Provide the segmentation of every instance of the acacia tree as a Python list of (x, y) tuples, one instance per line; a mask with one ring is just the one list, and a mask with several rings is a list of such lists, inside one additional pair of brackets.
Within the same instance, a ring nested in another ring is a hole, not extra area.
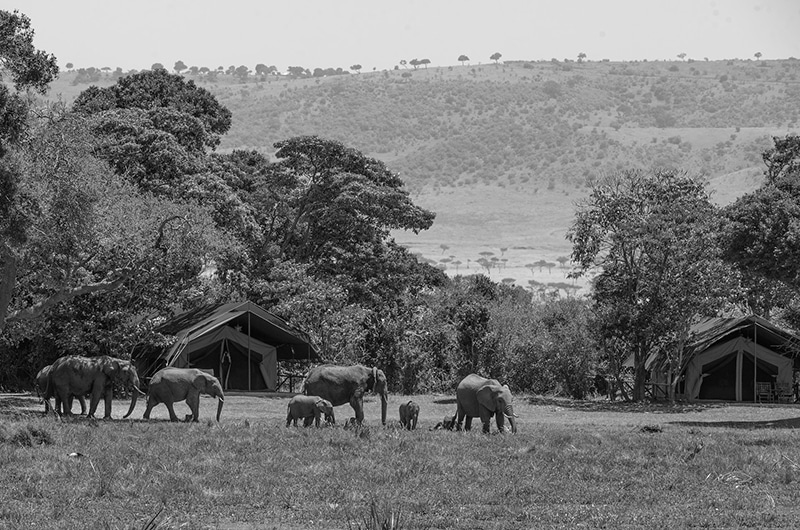
[(490, 60), (493, 60), (497, 64), (499, 60), (502, 56), (502, 54), (498, 52), (496, 52), (490, 56)]
[(458, 61), (462, 63), (462, 67), (464, 64), (464, 63), (470, 60), (468, 56), (464, 55), (460, 55), (458, 58)]
[(567, 236), (573, 245), (572, 260), (578, 269), (573, 275), (578, 276), (592, 269), (599, 269), (592, 294), (597, 310), (598, 342), (614, 346), (609, 364), (619, 369), (624, 358), (632, 354), (635, 374), (634, 379), (633, 400), (644, 399), (647, 358), (660, 352), (667, 360), (670, 374), (675, 376), (682, 362), (682, 346), (687, 340), (690, 326), (696, 318), (714, 313), (725, 303), (731, 290), (731, 273), (721, 260), (721, 251), (712, 235), (716, 233), (715, 212), (701, 183), (687, 175), (668, 171), (660, 171), (649, 174), (637, 171), (626, 171), (594, 184), (589, 198), (580, 205)]

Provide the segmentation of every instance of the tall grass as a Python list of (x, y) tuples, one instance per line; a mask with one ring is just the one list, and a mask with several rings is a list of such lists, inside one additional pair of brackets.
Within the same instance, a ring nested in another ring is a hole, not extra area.
[[(0, 528), (138, 528), (521, 528), (550, 526), (573, 527), (796, 527), (800, 522), (800, 448), (796, 432), (790, 429), (699, 428), (669, 424), (647, 429), (591, 423), (564, 425), (527, 421), (516, 435), (401, 430), (393, 421), (386, 429), (374, 424), (365, 430), (283, 428), (279, 422), (234, 419), (220, 423), (172, 424), (166, 422), (55, 420), (32, 415), (5, 418), (0, 435)], [(286, 405), (277, 400), (275, 418)]]

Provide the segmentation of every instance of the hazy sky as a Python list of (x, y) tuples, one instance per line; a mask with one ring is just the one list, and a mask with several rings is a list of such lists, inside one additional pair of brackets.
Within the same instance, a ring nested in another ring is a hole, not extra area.
[(432, 66), (455, 65), (460, 54), (469, 56), (471, 64), (488, 63), (492, 54), (500, 51), (503, 60), (575, 59), (581, 51), (591, 60), (674, 60), (680, 52), (694, 59), (752, 58), (757, 51), (766, 59), (800, 57), (800, 0), (391, 0), (224, 0), (12, 0), (3, 10), (18, 10), (30, 17), (36, 33), (35, 46), (55, 55), (63, 68), (68, 61), (79, 67), (146, 69), (158, 61), (170, 70), (177, 60), (200, 67), (274, 65), (282, 72), (289, 66), (346, 68), (360, 63), (364, 70), (393, 68), (402, 59), (430, 59)]

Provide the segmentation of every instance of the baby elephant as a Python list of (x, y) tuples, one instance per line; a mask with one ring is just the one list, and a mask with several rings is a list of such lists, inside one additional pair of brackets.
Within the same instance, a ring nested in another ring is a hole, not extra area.
[(400, 424), (408, 430), (412, 430), (416, 429), (420, 408), (415, 402), (410, 400), (406, 403), (401, 404), (399, 408)]
[(333, 409), (331, 402), (316, 396), (296, 395), (290, 399), (287, 408), (287, 416), (286, 427), (289, 427), (292, 422), (297, 426), (297, 419), (304, 418), (304, 427), (309, 427), (314, 422), (316, 427), (320, 427), (320, 417), (323, 413), (325, 417), (325, 421), (335, 425)]
[(198, 422), (199, 398), (200, 394), (205, 394), (217, 397), (219, 401), (217, 411), (216, 420), (219, 421), (224, 399), (222, 387), (217, 378), (199, 369), (193, 368), (179, 368), (169, 367), (158, 371), (152, 378), (149, 385), (147, 396), (147, 405), (143, 417), (148, 420), (153, 407), (160, 403), (164, 403), (168, 409), (171, 421), (175, 422), (179, 421), (173, 407), (173, 403), (185, 400), (191, 411), (191, 418), (193, 422)]

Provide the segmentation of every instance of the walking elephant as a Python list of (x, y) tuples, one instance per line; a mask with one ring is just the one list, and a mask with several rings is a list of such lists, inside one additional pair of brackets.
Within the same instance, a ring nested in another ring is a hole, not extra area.
[[(52, 410), (57, 414), (63, 414), (61, 400), (55, 391), (54, 385), (49, 384), (49, 375), (53, 365), (48, 365), (43, 368), (37, 373), (36, 380), (37, 394), (43, 399), (45, 406), (45, 415)], [(81, 406), (81, 415), (85, 415), (87, 411), (85, 398), (82, 394), (77, 396)], [(70, 396), (69, 401), (66, 406), (71, 413), (73, 396)], [(50, 397), (55, 397), (55, 409), (50, 403)]]
[(416, 429), (420, 408), (418, 404), (412, 400), (400, 405), (399, 410), (400, 424), (408, 430), (412, 430)]
[(312, 369), (308, 374), (304, 383), (304, 394), (311, 396), (318, 396), (331, 402), (334, 407), (350, 403), (355, 413), (356, 421), (360, 424), (364, 420), (363, 405), (363, 398), (365, 393), (370, 391), (381, 396), (381, 424), (386, 425), (387, 404), (388, 398), (386, 377), (381, 370), (360, 365), (347, 366), (327, 365), (322, 365)]
[(463, 379), (457, 387), (457, 430), (461, 429), (462, 422), (466, 417), (465, 430), (470, 430), (473, 417), (479, 417), (483, 425), (483, 433), (489, 433), (491, 416), (495, 415), (497, 426), (500, 432), (504, 432), (504, 419), (508, 418), (513, 434), (517, 432), (516, 419), (512, 404), (513, 398), (508, 386), (502, 385), (496, 380), (482, 377), (475, 374), (470, 374)]
[(313, 422), (317, 428), (320, 426), (320, 420), (323, 413), (326, 422), (334, 423), (334, 414), (331, 402), (316, 396), (296, 395), (291, 398), (287, 407), (287, 415), (286, 428), (293, 422), (296, 427), (298, 419), (304, 418), (304, 427), (310, 426)]
[(170, 420), (174, 422), (179, 421), (174, 411), (173, 403), (185, 400), (191, 411), (193, 422), (197, 422), (199, 415), (199, 397), (201, 393), (218, 398), (216, 420), (219, 421), (224, 402), (224, 396), (222, 386), (217, 378), (199, 369), (193, 368), (180, 368), (169, 367), (159, 370), (152, 378), (148, 388), (146, 409), (143, 418), (148, 420), (153, 407), (160, 403), (164, 403), (169, 411)]
[(129, 361), (107, 356), (89, 358), (81, 356), (66, 356), (58, 359), (54, 362), (50, 371), (48, 384), (52, 385), (58, 398), (62, 404), (68, 404), (64, 408), (65, 415), (72, 415), (68, 405), (72, 396), (83, 396), (91, 393), (88, 417), (94, 417), (99, 402), (102, 397), (105, 405), (104, 419), (110, 419), (113, 394), (114, 382), (118, 382), (131, 388), (132, 397), (130, 407), (124, 418), (128, 417), (135, 408), (139, 392), (139, 379), (136, 369)]

